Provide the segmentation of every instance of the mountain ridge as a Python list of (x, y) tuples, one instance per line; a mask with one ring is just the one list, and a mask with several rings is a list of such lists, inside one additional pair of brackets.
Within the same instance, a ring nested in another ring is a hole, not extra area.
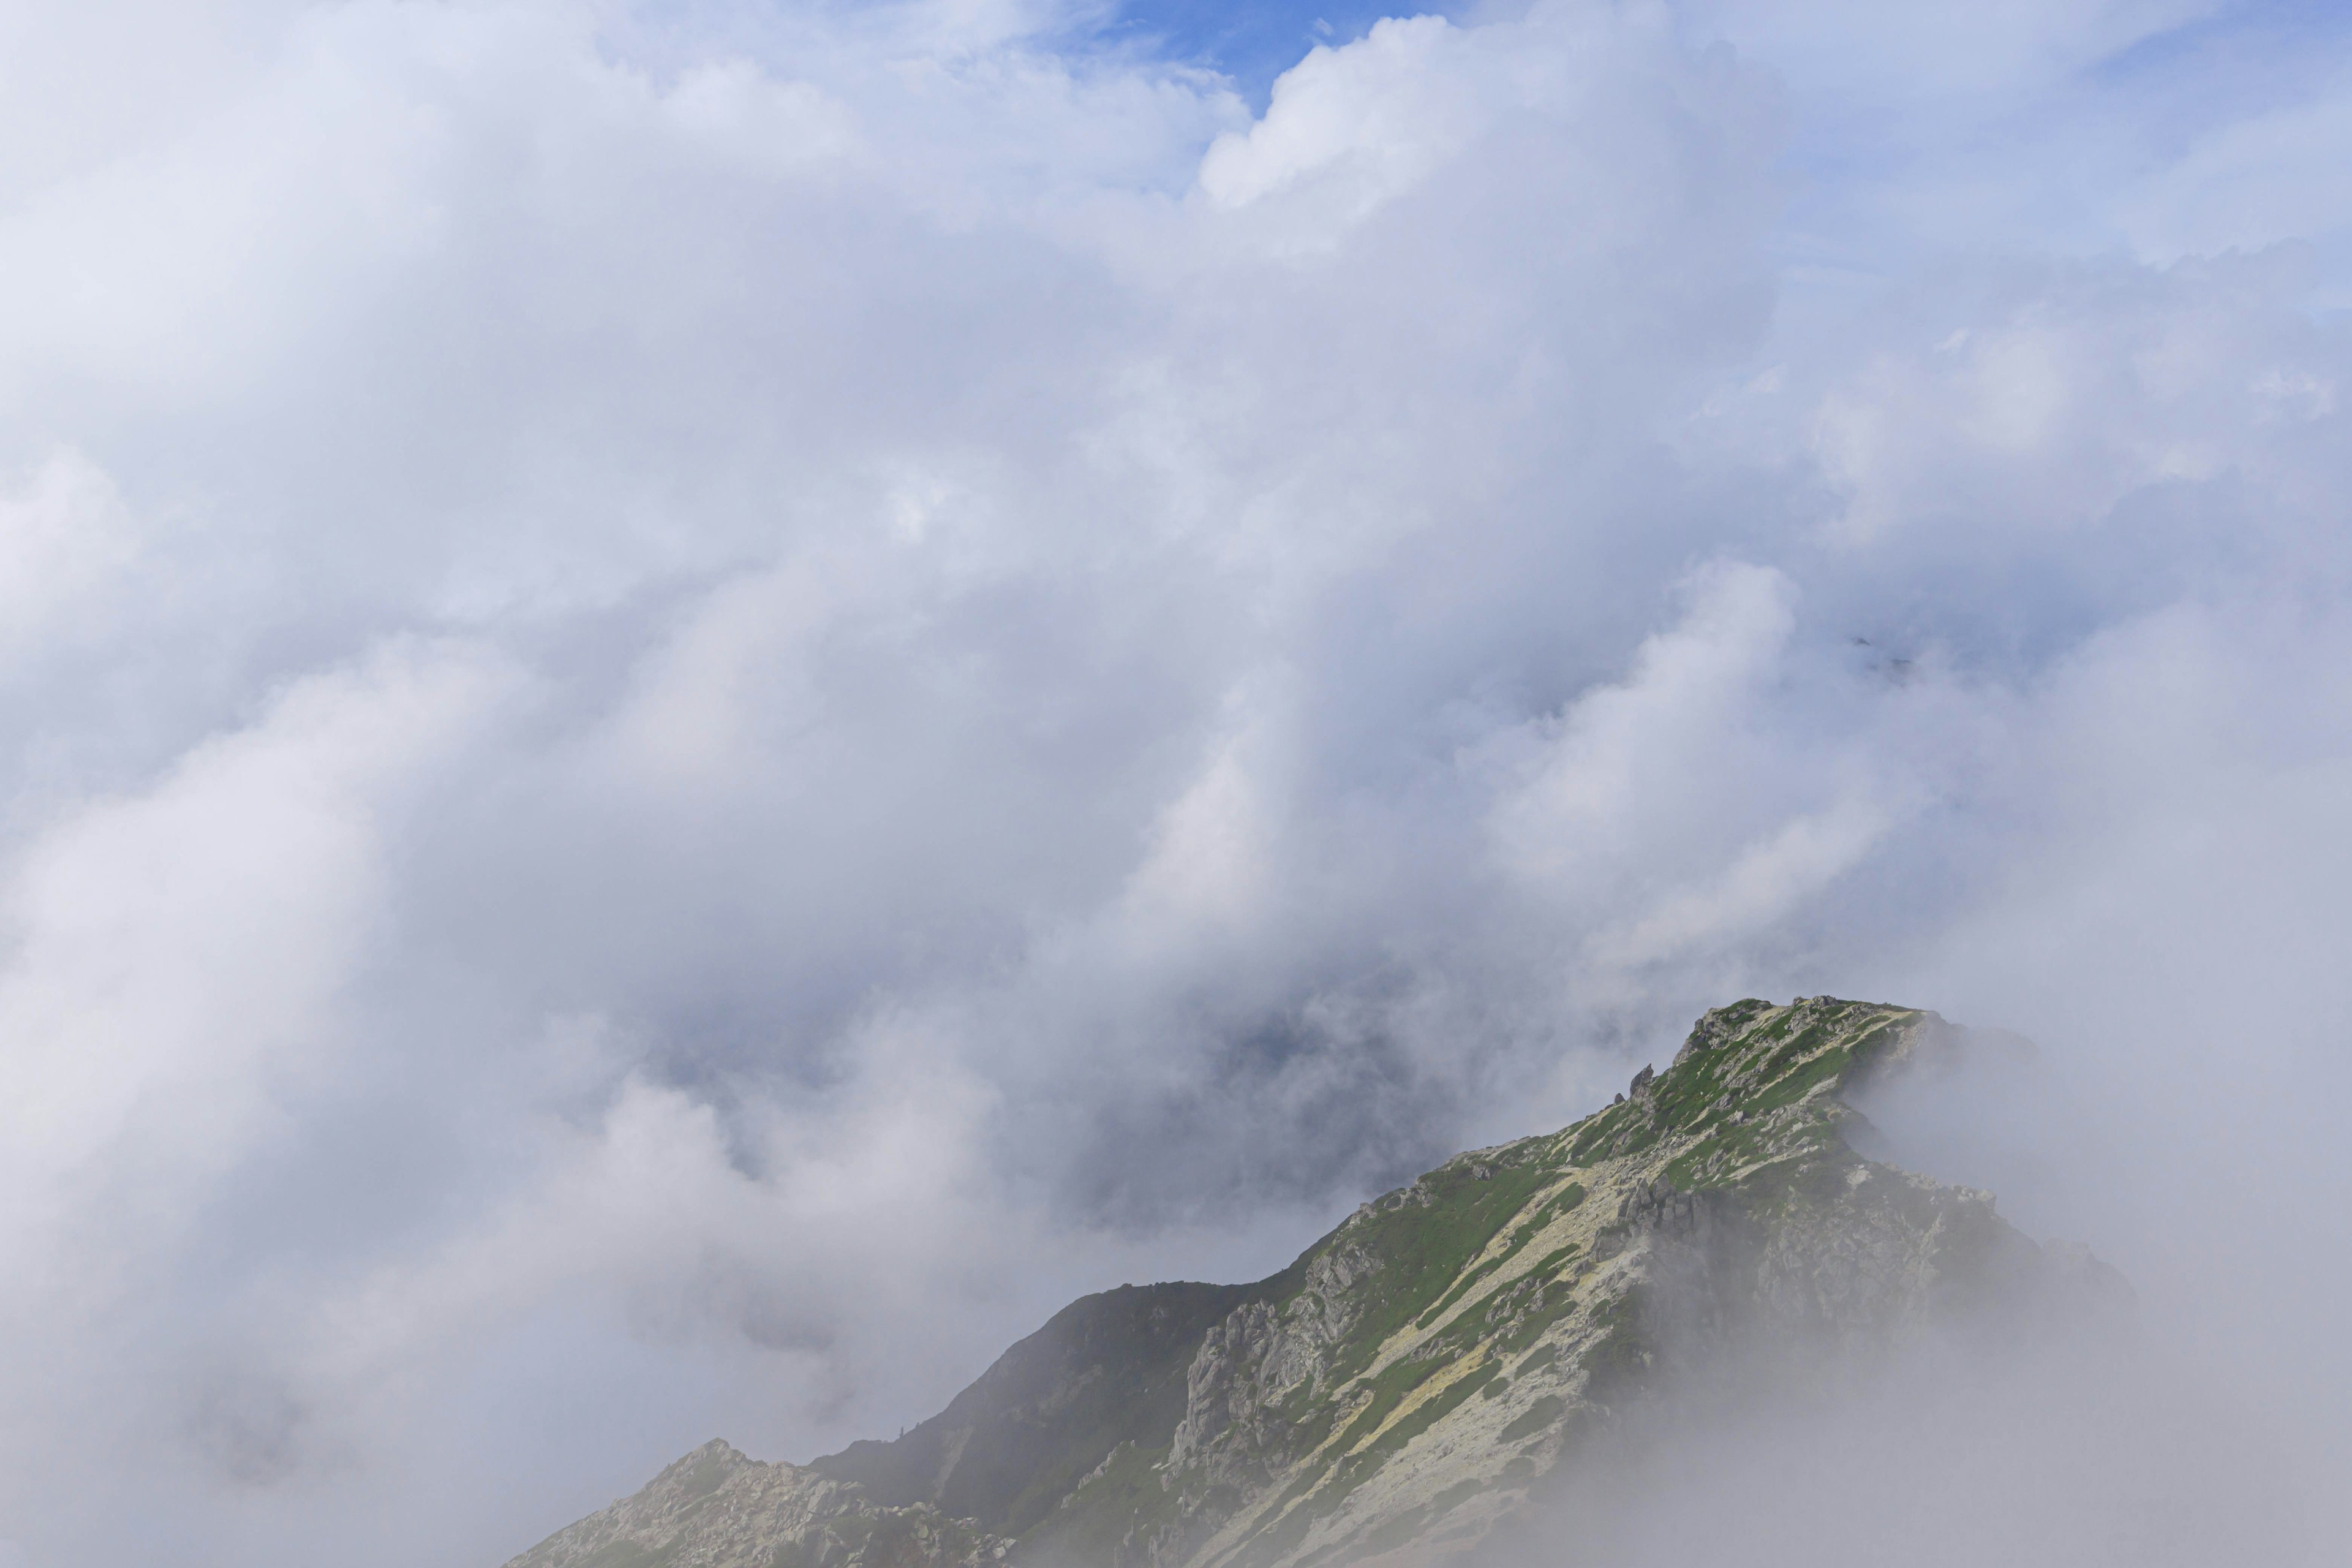
[(680, 1460), (643, 1489), (512, 1559), (507, 1568), (1312, 1568), (1333, 1563), (1434, 1562), (1468, 1553), (1624, 1415), (1761, 1333), (1785, 1355), (1827, 1358), (2039, 1304), (2114, 1298), (2118, 1281), (2081, 1249), (2043, 1248), (1998, 1218), (1990, 1196), (1864, 1158), (1845, 1140), (1861, 1119), (1845, 1100), (1878, 1076), (1962, 1052), (1969, 1035), (1927, 1011), (1817, 996), (1779, 1006), (1752, 998), (1705, 1014), (1664, 1072), (1644, 1068), (1615, 1102), (1564, 1129), (1464, 1153), (1361, 1206), (1277, 1274), (1248, 1285), (1133, 1285), (1080, 1299), (1009, 1350), (939, 1415), (889, 1442), (860, 1442), (803, 1466), (761, 1465), (717, 1442)]

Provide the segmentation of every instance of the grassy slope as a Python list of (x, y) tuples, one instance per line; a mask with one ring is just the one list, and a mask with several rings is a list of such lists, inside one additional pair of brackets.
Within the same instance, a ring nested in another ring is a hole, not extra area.
[[(1639, 1184), (1662, 1178), (1677, 1190), (1737, 1187), (1759, 1194), (1844, 1152), (1834, 1093), (1921, 1016), (1912, 1010), (1821, 999), (1782, 1009), (1752, 1000), (1708, 1015), (1678, 1060), (1638, 1094), (1561, 1131), (1464, 1156), (1370, 1206), (1317, 1247), (1359, 1247), (1375, 1259), (1361, 1315), (1328, 1360), (1326, 1375), (1288, 1400), (1303, 1452), (1279, 1491), (1244, 1509), (1195, 1561), (1228, 1564), (1322, 1561), (1345, 1547), (1363, 1552), (1430, 1529), (1465, 1500), (1532, 1475), (1544, 1444), (1591, 1403), (1648, 1367), (1633, 1289), (1593, 1257), (1607, 1250), (1620, 1201)], [(1441, 1426), (1462, 1428), (1452, 1447), (1485, 1445), (1476, 1478), (1397, 1483), (1389, 1498), (1364, 1500), (1423, 1435)]]
[[(1192, 1568), (1307, 1567), (1445, 1532), (1554, 1460), (1577, 1423), (1646, 1371), (1638, 1272), (1626, 1266), (1627, 1207), (1662, 1191), (1727, 1191), (1759, 1212), (1812, 1202), (1856, 1162), (1837, 1134), (1844, 1112), (1834, 1096), (1925, 1016), (1905, 1009), (1816, 998), (1782, 1007), (1750, 1000), (1706, 1015), (1675, 1063), (1637, 1093), (1564, 1130), (1463, 1155), (1361, 1209), (1280, 1274), (1250, 1286), (1131, 1285), (1076, 1302), (1007, 1352), (941, 1413), (892, 1442), (860, 1442), (808, 1468), (858, 1487), (873, 1505), (966, 1520), (994, 1535), (1023, 1538), (1014, 1563), (1133, 1563), (1146, 1541), (1182, 1539)], [(1275, 1439), (1251, 1485), (1216, 1479), (1198, 1457), (1181, 1473), (1169, 1468), (1170, 1442), (1186, 1409), (1188, 1372), (1211, 1328), (1246, 1303), (1266, 1303), (1280, 1319), (1339, 1327), (1317, 1342), (1317, 1370), (1263, 1412)]]

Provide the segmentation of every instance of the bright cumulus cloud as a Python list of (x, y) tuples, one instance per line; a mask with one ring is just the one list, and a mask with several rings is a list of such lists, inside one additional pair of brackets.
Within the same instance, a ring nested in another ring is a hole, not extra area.
[(2314, 1106), (2342, 1106), (2352, 910), (2351, 115), (2339, 34), (2302, 8), (2195, 5), (1722, 6), (1570, 0), (1395, 19), (1297, 51), (1265, 101), (1091, 6), (242, 0), (106, 5), (23, 0), (0, 23), (0, 1564), (494, 1563), (713, 1435), (791, 1458), (917, 1418), (1070, 1295), (1131, 1279), (1262, 1274), (1375, 1187), (1452, 1150), (1580, 1115), (1708, 1006), (1746, 994), (1883, 996), (2035, 1035), (2096, 1104), (2102, 1177), (2049, 1198), (2260, 1411), (2329, 1463), (2352, 1450), (2315, 1393), (2352, 1370), (2332, 1331), (2352, 1169)]

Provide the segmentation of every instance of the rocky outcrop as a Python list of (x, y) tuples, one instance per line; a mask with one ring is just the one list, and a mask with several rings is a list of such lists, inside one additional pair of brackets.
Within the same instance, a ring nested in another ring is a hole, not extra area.
[(806, 1468), (754, 1462), (723, 1441), (713, 1441), (671, 1466), (639, 1492), (571, 1527), (512, 1561), (509, 1568), (975, 1568), (1002, 1562), (1013, 1543), (927, 1506), (878, 1507), (856, 1485), (839, 1482)]
[(635, 1498), (557, 1536), (509, 1568), (717, 1568), (999, 1563), (1013, 1568), (1310, 1568), (1363, 1561), (1433, 1563), (1464, 1554), (1634, 1412), (1759, 1365), (1840, 1366), (1938, 1331), (2009, 1334), (2056, 1311), (2115, 1310), (2129, 1292), (2081, 1248), (2041, 1247), (2001, 1221), (1990, 1196), (1864, 1159), (1847, 1145), (1852, 1086), (1967, 1048), (1967, 1036), (1929, 1013), (1816, 996), (1782, 1006), (1748, 1001), (1706, 1015), (1664, 1073), (1644, 1068), (1612, 1106), (1564, 1131), (1464, 1155), (1359, 1210), (1283, 1273), (1248, 1287), (1134, 1287), (1077, 1303), (1011, 1352), (937, 1418), (891, 1444), (862, 1444), (804, 1468), (755, 1465), (719, 1445), (690, 1457)]

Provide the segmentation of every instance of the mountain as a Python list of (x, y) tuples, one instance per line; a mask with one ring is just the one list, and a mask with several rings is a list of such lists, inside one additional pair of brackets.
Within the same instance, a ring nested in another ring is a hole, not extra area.
[(2100, 1310), (2128, 1292), (2080, 1247), (2038, 1246), (1996, 1215), (1991, 1197), (1864, 1158), (1847, 1141), (1867, 1126), (1847, 1100), (1871, 1080), (1966, 1056), (1971, 1037), (1929, 1012), (1815, 996), (1781, 1006), (1750, 999), (1706, 1014), (1664, 1073), (1643, 1069), (1617, 1102), (1563, 1131), (1465, 1154), (1362, 1207), (1279, 1274), (1254, 1284), (1129, 1286), (1076, 1301), (1014, 1346), (942, 1412), (892, 1442), (863, 1442), (804, 1466), (760, 1463), (717, 1441), (679, 1460), (636, 1494), (551, 1536), (507, 1568), (917, 1568), (1002, 1563), (1008, 1568), (1295, 1568), (1457, 1560), (1528, 1519), (1549, 1490), (1658, 1409), (1738, 1395), (1759, 1378), (1822, 1376), (1926, 1335), (2016, 1335), (2053, 1314)]

